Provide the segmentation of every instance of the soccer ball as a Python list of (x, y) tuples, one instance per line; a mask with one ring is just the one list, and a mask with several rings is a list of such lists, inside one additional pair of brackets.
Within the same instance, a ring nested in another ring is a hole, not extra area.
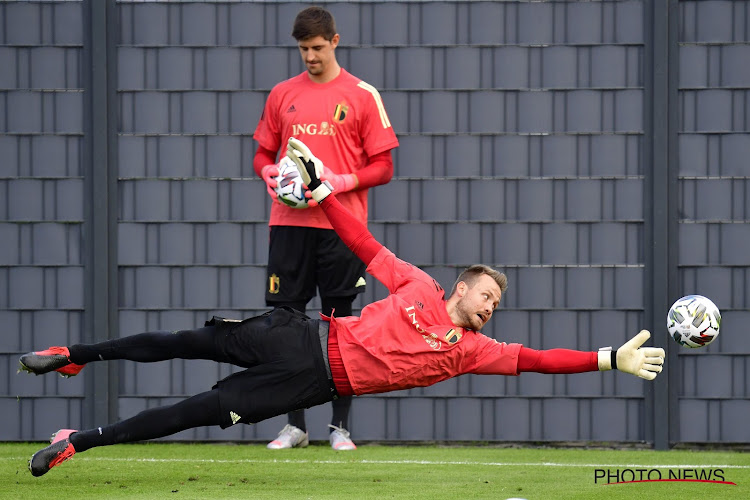
[(293, 161), (285, 155), (278, 164), (279, 175), (274, 179), (278, 182), (275, 190), (278, 196), (278, 200), (290, 207), (299, 209), (308, 208), (307, 200), (304, 195), (305, 191), (302, 179), (296, 166)]
[(719, 334), (721, 319), (720, 311), (710, 299), (700, 295), (688, 295), (677, 300), (670, 308), (667, 318), (667, 326), (670, 336), (681, 345), (692, 348), (702, 347), (711, 343)]

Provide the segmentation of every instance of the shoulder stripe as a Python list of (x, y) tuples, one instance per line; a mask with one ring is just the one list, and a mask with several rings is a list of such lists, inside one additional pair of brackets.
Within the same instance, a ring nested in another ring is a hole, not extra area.
[(377, 89), (364, 81), (360, 81), (357, 85), (361, 88), (371, 93), (375, 101), (377, 108), (379, 112), (382, 125), (384, 129), (391, 127), (391, 124), (388, 117), (386, 112), (380, 95)]

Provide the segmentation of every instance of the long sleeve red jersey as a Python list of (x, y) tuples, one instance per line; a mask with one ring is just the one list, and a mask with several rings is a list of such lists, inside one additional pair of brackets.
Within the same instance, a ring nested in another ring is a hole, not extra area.
[(364, 307), (360, 316), (332, 317), (330, 327), (336, 340), (348, 381), (354, 394), (378, 393), (431, 385), (462, 374), (518, 375), (522, 370), (549, 373), (572, 373), (598, 370), (597, 353), (560, 349), (541, 351), (525, 348), (520, 344), (499, 342), (481, 333), (454, 325), (447, 311), (444, 290), (435, 280), (422, 270), (396, 257), (392, 252), (376, 241), (366, 227), (356, 221), (333, 196), (328, 196), (321, 205), (332, 226), (347, 245), (367, 266), (367, 272), (386, 286), (390, 294), (385, 298)]

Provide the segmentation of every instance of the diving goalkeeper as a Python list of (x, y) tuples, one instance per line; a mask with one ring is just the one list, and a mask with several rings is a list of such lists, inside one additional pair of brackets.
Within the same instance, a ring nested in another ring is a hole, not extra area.
[(77, 374), (86, 363), (121, 359), (139, 362), (152, 362), (173, 359), (206, 359), (246, 368), (217, 382), (212, 389), (170, 406), (150, 409), (114, 424), (81, 431), (63, 429), (54, 434), (51, 445), (33, 454), (28, 467), (34, 476), (40, 476), (74, 455), (94, 447), (159, 438), (199, 426), (219, 425), (224, 428), (240, 423), (253, 423), (294, 410), (320, 405), (341, 396), (377, 393), (427, 386), (462, 374), (517, 375), (523, 372), (572, 373), (615, 369), (652, 381), (662, 370), (665, 354), (662, 348), (640, 347), (651, 335), (645, 329), (618, 349), (607, 348), (589, 352), (565, 349), (536, 350), (521, 345), (499, 342), (480, 333), (491, 318), (508, 286), (505, 274), (483, 265), (474, 265), (461, 272), (448, 295), (430, 275), (399, 258), (381, 244), (336, 199), (328, 185), (320, 180), (323, 165), (300, 140), (289, 140), (287, 155), (296, 163), (302, 177), (339, 236), (367, 266), (367, 271), (387, 287), (390, 295), (363, 308), (360, 316), (310, 318), (289, 308), (279, 308), (240, 322), (214, 317), (201, 328), (171, 332), (150, 332), (89, 345), (80, 344), (24, 354), (20, 359), (21, 368), (37, 375), (55, 371), (68, 376)]

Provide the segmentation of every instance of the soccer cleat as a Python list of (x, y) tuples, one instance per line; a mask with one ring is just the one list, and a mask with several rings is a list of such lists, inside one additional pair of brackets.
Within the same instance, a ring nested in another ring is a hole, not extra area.
[(85, 365), (79, 365), (72, 363), (69, 359), (70, 354), (67, 347), (59, 347), (55, 346), (43, 351), (32, 352), (22, 355), (19, 361), (21, 370), (38, 375), (44, 374), (52, 371), (56, 371), (65, 377), (69, 377), (77, 375)]
[(279, 433), (278, 437), (267, 445), (267, 449), (286, 449), (298, 447), (307, 447), (309, 443), (309, 437), (308, 433), (288, 423)]
[(36, 452), (31, 458), (29, 462), (29, 469), (34, 477), (38, 477), (47, 473), (50, 469), (71, 458), (76, 452), (68, 436), (77, 431), (69, 429), (62, 429), (53, 434), (51, 440), (51, 444), (45, 448)]
[(58, 442), (64, 439), (68, 439), (71, 434), (77, 432), (77, 430), (71, 429), (60, 429), (52, 435), (50, 439), (50, 443), (53, 444)]
[(350, 438), (350, 433), (346, 429), (329, 424), (329, 427), (334, 430), (330, 433), (329, 440), (333, 449), (339, 451), (344, 451), (357, 450), (356, 446)]

